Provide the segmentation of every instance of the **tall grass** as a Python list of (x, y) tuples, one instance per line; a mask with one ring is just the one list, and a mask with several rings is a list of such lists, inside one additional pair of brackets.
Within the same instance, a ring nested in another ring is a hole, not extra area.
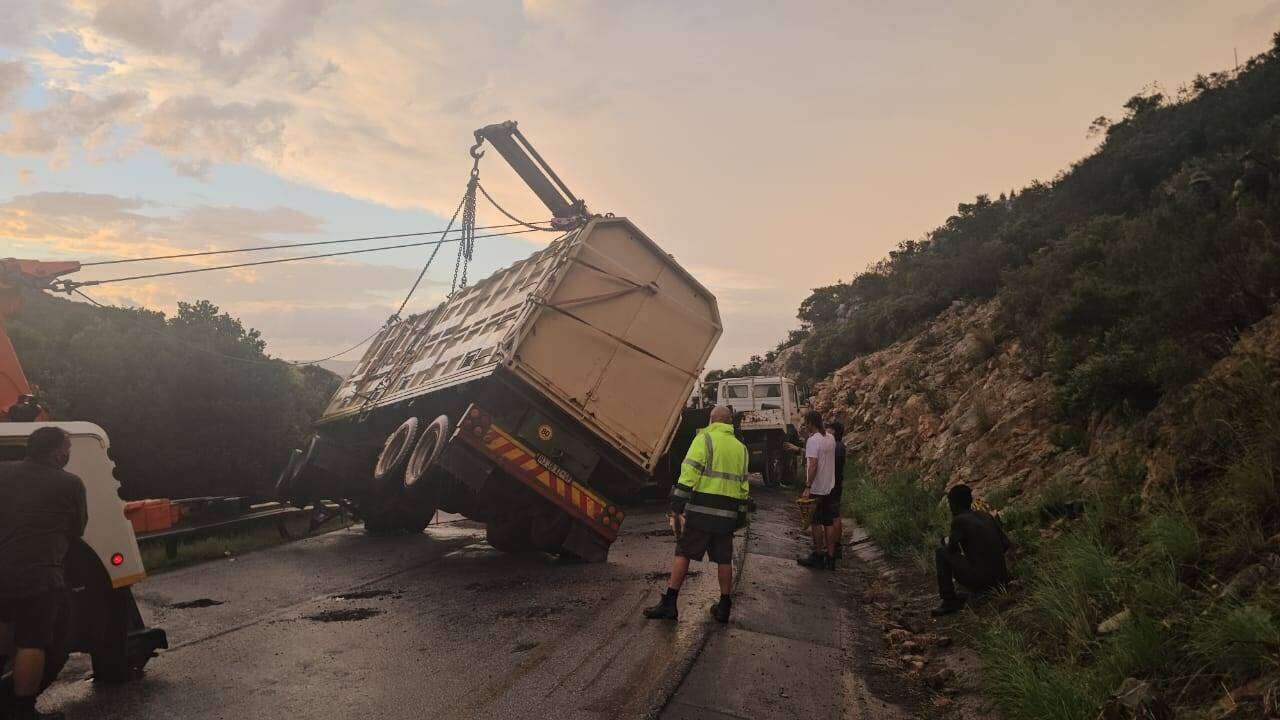
[(846, 467), (845, 489), (842, 499), (842, 512), (855, 518), (879, 547), (892, 556), (905, 559), (934, 547), (947, 529), (946, 512), (940, 502), (946, 479), (930, 481), (923, 478), (915, 471), (902, 471), (881, 479), (875, 479), (865, 467), (855, 462), (847, 462)]

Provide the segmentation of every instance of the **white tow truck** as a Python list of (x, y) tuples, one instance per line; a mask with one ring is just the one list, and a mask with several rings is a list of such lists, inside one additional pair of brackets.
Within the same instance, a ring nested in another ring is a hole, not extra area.
[(735, 421), (750, 451), (750, 470), (761, 472), (765, 484), (771, 486), (791, 484), (795, 476), (796, 462), (785, 450), (785, 443), (799, 444), (798, 429), (807, 408), (802, 404), (800, 390), (793, 380), (780, 376), (754, 376), (721, 379), (717, 386), (717, 403), (731, 408), (735, 414)]
[[(66, 579), (72, 595), (71, 632), (66, 652), (47, 658), (45, 684), (55, 679), (71, 651), (90, 654), (95, 681), (116, 682), (136, 678), (156, 650), (168, 647), (165, 631), (145, 626), (130, 588), (146, 576), (132, 523), (126, 518), (113, 463), (108, 454), (109, 442), (106, 432), (92, 422), (51, 420), (42, 409), (34, 422), (7, 422), (10, 408), (33, 392), (4, 329), (3, 319), (21, 308), (21, 289), (42, 290), (57, 276), (78, 270), (78, 263), (48, 263), (0, 258), (0, 461), (24, 459), (28, 435), (40, 427), (57, 426), (71, 437), (71, 458), (66, 470), (80, 477), (86, 489), (88, 524), (83, 537), (71, 546), (65, 561)], [(8, 668), (0, 668), (5, 686), (9, 683)]]

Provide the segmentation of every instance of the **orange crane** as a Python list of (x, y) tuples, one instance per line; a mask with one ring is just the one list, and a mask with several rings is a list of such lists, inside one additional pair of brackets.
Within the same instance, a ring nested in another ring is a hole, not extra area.
[[(0, 260), (0, 420), (9, 419), (9, 410), (22, 399), (32, 395), (32, 390), (5, 328), (7, 318), (19, 312), (23, 305), (23, 290), (43, 291), (52, 289), (52, 283), (59, 277), (79, 270), (82, 266), (76, 261), (48, 262), (8, 258)], [(44, 409), (40, 409), (36, 419), (45, 420), (49, 417)]]

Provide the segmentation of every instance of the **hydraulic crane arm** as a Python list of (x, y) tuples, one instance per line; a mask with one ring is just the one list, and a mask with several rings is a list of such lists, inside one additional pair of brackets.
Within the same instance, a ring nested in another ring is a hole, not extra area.
[[(43, 262), (9, 258), (0, 260), (0, 414), (0, 420), (7, 418), (9, 409), (23, 396), (32, 394), (32, 390), (5, 329), (5, 322), (8, 317), (19, 312), (23, 304), (23, 289), (42, 291), (50, 289), (54, 280), (59, 276), (80, 270), (79, 262)], [(46, 417), (41, 410), (41, 418)]]
[(518, 129), (515, 120), (485, 126), (475, 131), (476, 145), (471, 149), (472, 156), (478, 158), (479, 147), (487, 140), (503, 157), (553, 214), (557, 225), (575, 224), (589, 216), (584, 202), (575, 196), (538, 153)]

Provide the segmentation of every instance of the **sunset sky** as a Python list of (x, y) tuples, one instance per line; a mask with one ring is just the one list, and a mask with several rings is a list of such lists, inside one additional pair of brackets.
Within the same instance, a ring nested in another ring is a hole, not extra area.
[[(1226, 69), (1267, 47), (1280, 25), (1280, 0), (1077, 0), (1073, 2), (690, 2), (205, 0), (0, 0), (0, 256), (85, 260), (440, 229), (462, 196), (474, 128), (512, 118), (591, 209), (628, 216), (718, 295), (726, 330), (710, 366), (732, 364), (773, 346), (795, 324), (795, 308), (811, 288), (850, 278), (904, 239), (918, 237), (945, 220), (958, 203), (1050, 178), (1096, 146), (1085, 132), (1096, 115), (1120, 116), (1123, 101), (1155, 82), (1171, 93), (1198, 73)], [(394, 310), (428, 252), (417, 250), (106, 286), (90, 292), (100, 301), (172, 310), (179, 299), (208, 298), (265, 333), (271, 353), (293, 360), (324, 356), (368, 334)], [(480, 165), (485, 184), (516, 214), (535, 220), (549, 216), (495, 154)], [(533, 252), (546, 235), (479, 241), (473, 279)], [(454, 259), (446, 253), (411, 310), (428, 308), (448, 287)], [(78, 279), (122, 275), (122, 266), (80, 272)], [(504, 222), (486, 208), (481, 223)], [(148, 271), (186, 267), (154, 262)]]

